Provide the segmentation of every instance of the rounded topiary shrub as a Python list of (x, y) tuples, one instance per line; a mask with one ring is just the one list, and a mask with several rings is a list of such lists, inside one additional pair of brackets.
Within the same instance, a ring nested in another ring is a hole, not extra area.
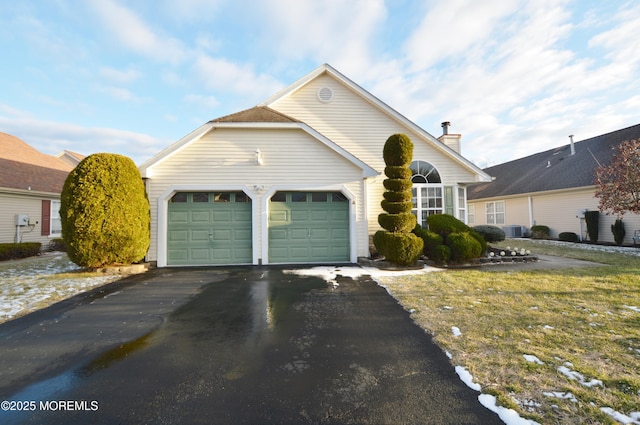
[(445, 237), (452, 232), (467, 232), (472, 229), (464, 223), (453, 216), (448, 214), (432, 214), (427, 219), (428, 229)]
[(559, 241), (573, 242), (577, 242), (580, 240), (579, 239), (578, 235), (573, 232), (561, 232), (558, 237)]
[(399, 166), (406, 167), (411, 163), (413, 156), (413, 144), (409, 137), (403, 134), (394, 134), (387, 139), (383, 148), (383, 156), (386, 166)]
[(423, 229), (420, 236), (421, 236), (424, 242), (424, 254), (428, 257), (433, 259), (434, 251), (435, 248), (442, 245), (444, 241), (442, 237), (438, 234), (429, 230)]
[(143, 259), (149, 247), (150, 241), (150, 211), (144, 185), (138, 169), (130, 158), (116, 154), (101, 153), (91, 155), (82, 160), (75, 169), (70, 172), (64, 184), (61, 196), (60, 212), (63, 236), (69, 258), (75, 263), (83, 267), (98, 267), (109, 265), (134, 263)]
[(531, 238), (534, 239), (549, 239), (550, 237), (550, 229), (548, 226), (542, 225), (535, 225), (531, 227)]
[(411, 201), (399, 202), (392, 202), (385, 199), (381, 201), (382, 208), (390, 214), (410, 213), (413, 207), (413, 203)]
[(451, 250), (448, 246), (444, 245), (438, 245), (432, 249), (430, 258), (437, 263), (442, 264), (447, 263), (451, 257)]
[(456, 262), (465, 262), (480, 256), (482, 252), (481, 244), (468, 232), (456, 232), (448, 235), (445, 242), (451, 251), (451, 259)]
[(410, 265), (416, 262), (423, 250), (423, 240), (413, 233), (393, 233), (380, 230), (374, 234), (374, 243), (378, 251), (385, 256), (385, 259), (395, 264), (402, 265)]
[(399, 192), (410, 192), (413, 184), (410, 179), (387, 179), (383, 181), (383, 185), (388, 191)]
[(490, 225), (478, 225), (473, 227), (473, 231), (474, 230), (482, 235), (486, 242), (490, 243), (495, 242), (499, 242), (505, 240), (506, 236), (505, 232), (500, 228), (496, 226)]
[(479, 243), (481, 247), (481, 251), (480, 255), (483, 255), (487, 253), (488, 247), (487, 243), (483, 236), (478, 232), (472, 229), (468, 233)]
[(413, 173), (411, 169), (404, 166), (387, 166), (384, 170), (385, 175), (391, 179), (410, 179)]
[(415, 227), (417, 220), (413, 214), (409, 213), (402, 213), (398, 214), (380, 214), (378, 217), (378, 223), (386, 230), (390, 232), (405, 233), (409, 232)]
[(391, 191), (385, 191), (383, 194), (383, 199), (391, 202), (406, 202), (412, 200), (412, 193), (409, 189), (409, 191), (403, 191), (399, 192)]
[(386, 164), (385, 173), (389, 177), (382, 182), (386, 190), (381, 201), (381, 206), (385, 212), (378, 215), (378, 222), (385, 231), (379, 231), (374, 235), (373, 242), (378, 252), (385, 256), (386, 260), (399, 265), (407, 265), (416, 261), (423, 251), (423, 239), (410, 232), (416, 227), (417, 219), (411, 212), (413, 205), (411, 201), (412, 197), (411, 189), (413, 184), (411, 180), (412, 173), (409, 167), (413, 153), (413, 143), (406, 135), (394, 134), (386, 140), (383, 150), (383, 156)]

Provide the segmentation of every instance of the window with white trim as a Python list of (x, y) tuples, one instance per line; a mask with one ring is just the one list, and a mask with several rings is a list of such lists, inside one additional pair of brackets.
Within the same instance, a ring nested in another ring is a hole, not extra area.
[(493, 225), (501, 224), (505, 224), (505, 206), (504, 201), (496, 201), (492, 202), (486, 202), (486, 223)]
[(467, 224), (472, 225), (476, 224), (475, 223), (475, 204), (470, 204), (466, 207), (468, 208), (467, 215)]
[(458, 219), (464, 222), (466, 222), (466, 192), (465, 188), (462, 187), (458, 187), (457, 191), (458, 195), (457, 199), (458, 207)]
[(60, 200), (52, 200), (50, 206), (51, 204), (50, 219), (50, 235), (54, 236), (61, 235), (61, 220), (59, 211), (60, 209)]
[(412, 201), (413, 205), (412, 212), (417, 218), (418, 222), (422, 227), (426, 226), (426, 220), (429, 215), (444, 213), (443, 196), (443, 187), (440, 175), (435, 167), (426, 161), (416, 160), (411, 163), (410, 168), (412, 172), (411, 179), (413, 183), (412, 190)]

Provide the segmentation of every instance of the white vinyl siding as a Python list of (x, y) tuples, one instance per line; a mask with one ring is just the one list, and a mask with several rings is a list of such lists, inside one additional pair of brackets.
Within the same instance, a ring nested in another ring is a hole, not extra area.
[(468, 204), (468, 214), (467, 212), (468, 225), (472, 226), (476, 225), (475, 220), (476, 215), (475, 214), (475, 204)]
[[(413, 158), (429, 162), (437, 169), (441, 176), (443, 185), (456, 185), (463, 182), (474, 182), (477, 176), (442, 150), (436, 148), (440, 142), (435, 139), (426, 140), (398, 121), (330, 76), (324, 75), (311, 81), (292, 94), (278, 100), (268, 106), (303, 121), (381, 173), (379, 177), (369, 179), (367, 183), (369, 192), (368, 209), (369, 233), (373, 233), (380, 228), (376, 218), (383, 211), (380, 204), (384, 190), (381, 182), (387, 177), (383, 174), (385, 165), (382, 155), (383, 148), (387, 138), (394, 133), (403, 133), (410, 137), (414, 144)], [(316, 95), (321, 87), (329, 87), (334, 93), (333, 101), (327, 103), (321, 102)]]
[[(355, 216), (358, 246), (357, 256), (368, 256), (368, 239), (364, 206), (364, 187), (361, 169), (337, 154), (305, 132), (298, 129), (238, 129), (215, 129), (152, 167), (150, 180), (146, 182), (151, 205), (152, 227), (152, 239), (148, 257), (149, 261), (157, 261), (158, 233), (158, 198), (170, 187), (180, 187), (183, 191), (190, 187), (194, 191), (202, 189), (213, 190), (245, 190), (252, 197), (254, 212), (253, 245), (258, 259), (265, 260), (265, 253), (260, 251), (263, 241), (264, 230), (262, 224), (268, 197), (276, 190), (334, 190), (338, 187), (346, 187), (355, 197), (351, 206)], [(256, 165), (255, 150), (260, 149), (263, 159), (263, 165)]]
[[(533, 193), (520, 196), (515, 196), (504, 199), (506, 214), (505, 225), (516, 225), (530, 228), (532, 224), (545, 225), (551, 229), (551, 238), (557, 238), (560, 232), (573, 232), (584, 237), (586, 233), (586, 226), (579, 218), (579, 211), (586, 209), (594, 211), (598, 211), (598, 199), (594, 197), (594, 187), (585, 187), (566, 191)], [(599, 241), (606, 242), (613, 242), (613, 236), (609, 227), (615, 222), (616, 216), (601, 214), (599, 225)], [(624, 241), (625, 244), (632, 244), (633, 231), (640, 229), (640, 215), (626, 214), (623, 219), (626, 233)], [(477, 211), (484, 211), (485, 200), (477, 199), (469, 203), (469, 215), (472, 206), (476, 208), (475, 225), (487, 224), (485, 214), (478, 214)]]
[(21, 227), (20, 233), (22, 242), (41, 242), (43, 250), (47, 248), (51, 237), (57, 237), (56, 235), (46, 236), (41, 235), (42, 205), (42, 199), (49, 200), (53, 202), (59, 202), (53, 194), (33, 193), (29, 194), (9, 193), (0, 193), (0, 226), (0, 243), (11, 243), (15, 242), (16, 235), (15, 214), (27, 214), (32, 222), (38, 222), (33, 228), (25, 227)]

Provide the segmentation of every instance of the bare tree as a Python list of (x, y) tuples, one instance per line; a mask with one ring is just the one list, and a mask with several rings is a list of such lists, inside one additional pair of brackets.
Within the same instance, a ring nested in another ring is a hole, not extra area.
[(596, 196), (599, 200), (599, 210), (608, 214), (614, 214), (620, 218), (628, 211), (640, 215), (640, 140), (624, 141), (619, 145), (610, 165), (597, 167), (595, 173)]

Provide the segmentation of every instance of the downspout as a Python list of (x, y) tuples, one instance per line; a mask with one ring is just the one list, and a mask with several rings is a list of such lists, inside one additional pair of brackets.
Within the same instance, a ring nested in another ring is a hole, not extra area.
[(535, 223), (533, 215), (533, 199), (531, 195), (529, 195), (528, 198), (529, 214), (529, 218), (530, 228), (535, 225)]

